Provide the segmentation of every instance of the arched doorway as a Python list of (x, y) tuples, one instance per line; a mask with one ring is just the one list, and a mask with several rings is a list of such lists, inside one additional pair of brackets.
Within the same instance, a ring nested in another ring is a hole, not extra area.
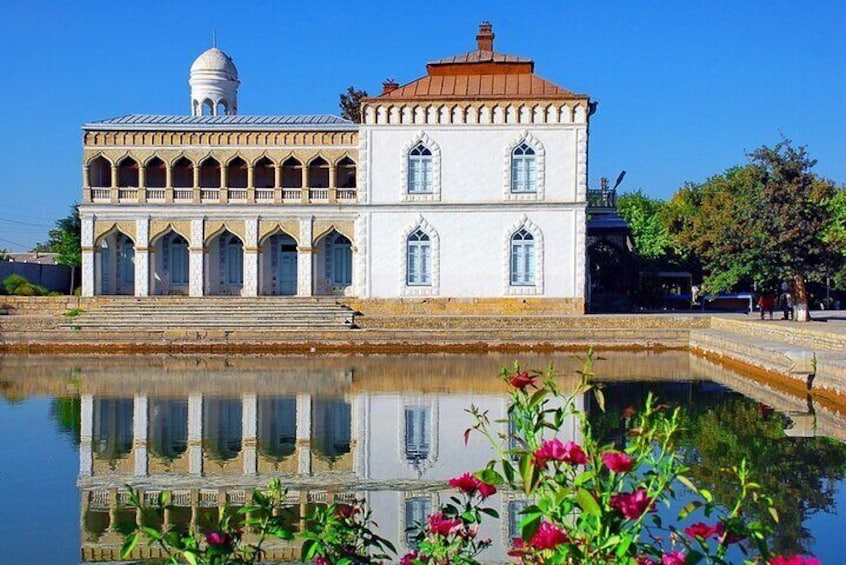
[(233, 295), (240, 296), (243, 288), (243, 243), (239, 237), (227, 230), (209, 240), (206, 262), (207, 282), (206, 295)]
[(101, 237), (96, 247), (95, 268), (95, 276), (98, 283), (98, 295), (134, 295), (135, 287), (135, 251), (134, 242), (127, 236), (118, 230), (114, 230)]
[(171, 230), (156, 239), (151, 248), (150, 262), (151, 266), (151, 293), (155, 295), (188, 295), (189, 275), (189, 252), (188, 241), (180, 234)]
[(314, 295), (344, 295), (352, 283), (352, 244), (348, 238), (335, 230), (332, 230), (321, 239), (316, 246), (314, 257), (315, 262), (314, 277)]
[(266, 238), (261, 247), (262, 273), (259, 290), (261, 295), (292, 296), (297, 294), (298, 286), (297, 242), (289, 235), (282, 232), (278, 232)]

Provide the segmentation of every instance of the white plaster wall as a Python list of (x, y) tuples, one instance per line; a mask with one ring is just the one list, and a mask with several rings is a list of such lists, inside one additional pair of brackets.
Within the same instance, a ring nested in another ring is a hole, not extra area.
[(370, 266), (370, 296), (376, 298), (399, 297), (405, 282), (404, 261), (405, 245), (401, 234), (422, 218), (438, 231), (440, 255), (439, 260), (440, 283), (438, 297), (495, 297), (510, 296), (507, 289), (509, 238), (511, 229), (525, 217), (538, 227), (543, 237), (542, 249), (536, 249), (536, 253), (543, 253), (543, 273), (537, 273), (536, 284), (543, 275), (543, 294), (532, 294), (536, 296), (561, 298), (581, 296), (581, 285), (577, 283), (576, 270), (581, 249), (575, 248), (578, 224), (584, 222), (584, 209), (580, 206), (540, 206), (511, 202), (508, 206), (479, 208), (469, 207), (393, 207), (374, 210), (370, 217), (368, 251), (371, 255)]
[(366, 126), (362, 128), (362, 136), (367, 136), (368, 151), (367, 180), (369, 202), (376, 204), (401, 202), (406, 189), (403, 171), (406, 158), (406, 147), (424, 134), (437, 144), (440, 150), (441, 202), (505, 202), (504, 187), (510, 175), (507, 153), (524, 135), (529, 134), (543, 145), (544, 154), (545, 201), (562, 202), (577, 202), (578, 131), (586, 132), (586, 124), (546, 125), (499, 125), (482, 126), (428, 126), (420, 125), (398, 126)]

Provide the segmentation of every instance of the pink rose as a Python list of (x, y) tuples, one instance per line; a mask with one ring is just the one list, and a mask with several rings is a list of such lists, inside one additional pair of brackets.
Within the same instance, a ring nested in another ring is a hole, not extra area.
[(424, 556), (420, 556), (417, 551), (416, 551), (405, 554), (400, 561), (400, 565), (416, 565), (416, 563), (428, 563), (428, 558)]
[(529, 385), (534, 386), (536, 377), (530, 376), (528, 372), (524, 371), (519, 372), (509, 376), (509, 383), (514, 387), (518, 389), (522, 389)]
[(206, 534), (206, 541), (209, 545), (214, 546), (231, 546), (233, 539), (229, 533), (213, 531)]
[(631, 493), (622, 493), (613, 495), (609, 501), (610, 505), (621, 513), (625, 518), (634, 520), (638, 518), (652, 505), (652, 501), (648, 497), (645, 489), (641, 488)]
[(612, 451), (602, 453), (601, 457), (603, 462), (607, 468), (616, 473), (623, 473), (632, 469), (634, 465), (634, 461), (631, 457), (624, 453)]
[(484, 498), (491, 496), (497, 492), (495, 486), (489, 484), (474, 476), (469, 473), (466, 473), (461, 476), (449, 480), (449, 486), (455, 488), (471, 496), (477, 492)]
[(709, 526), (701, 522), (692, 525), (685, 529), (684, 531), (688, 536), (705, 540), (718, 533), (719, 529), (718, 525)]
[(442, 536), (447, 536), (455, 532), (461, 528), (462, 522), (460, 519), (456, 518), (449, 519), (444, 517), (440, 511), (429, 516), (428, 521), (429, 527), (429, 531), (434, 534)]
[(529, 541), (529, 545), (533, 546), (536, 550), (542, 550), (553, 549), (562, 543), (570, 541), (566, 533), (550, 522), (542, 521), (535, 533)]
[(788, 557), (782, 556), (776, 556), (769, 561), (769, 565), (821, 565), (821, 563), (818, 559), (811, 557), (805, 557), (797, 555)]
[(539, 449), (535, 451), (535, 457), (539, 466), (544, 466), (548, 460), (561, 461), (575, 465), (584, 465), (588, 463), (587, 456), (579, 445), (572, 441), (568, 441), (565, 445), (557, 437), (556, 439), (545, 441)]
[(661, 561), (661, 565), (684, 565), (685, 561), (685, 557), (683, 553), (679, 551), (674, 552), (662, 555)]

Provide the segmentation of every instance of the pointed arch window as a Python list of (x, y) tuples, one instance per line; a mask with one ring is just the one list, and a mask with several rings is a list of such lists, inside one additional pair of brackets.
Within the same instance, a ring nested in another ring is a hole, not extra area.
[(407, 189), (410, 194), (429, 194), (433, 192), (433, 160), (431, 150), (420, 141), (409, 151), (408, 158), (408, 185)]
[(431, 240), (428, 234), (419, 228), (410, 235), (407, 240), (407, 275), (406, 277), (408, 286), (428, 286), (432, 285), (431, 266), (432, 253), (431, 248)]
[(326, 263), (325, 267), (327, 279), (330, 281), (333, 287), (347, 286), (351, 284), (352, 266), (352, 248), (350, 240), (336, 231), (333, 235), (328, 236), (326, 243)]
[(536, 262), (535, 243), (533, 235), (523, 227), (512, 235), (510, 249), (510, 284), (513, 286), (535, 286), (535, 268)]
[(238, 285), (243, 284), (243, 246), (241, 240), (232, 233), (227, 237), (221, 238), (221, 252), (225, 254), (225, 264), (226, 268), (225, 273), (226, 284), (233, 285)]
[(537, 191), (536, 154), (534, 148), (525, 142), (518, 144), (512, 152), (511, 163), (511, 191), (514, 193), (534, 193)]
[(169, 275), (171, 284), (179, 285), (188, 283), (188, 245), (186, 240), (181, 236), (175, 233), (171, 233), (165, 236), (162, 246), (163, 260), (165, 270)]
[(406, 460), (414, 466), (419, 467), (426, 461), (430, 454), (431, 440), (431, 416), (429, 406), (405, 406), (405, 427), (404, 450)]

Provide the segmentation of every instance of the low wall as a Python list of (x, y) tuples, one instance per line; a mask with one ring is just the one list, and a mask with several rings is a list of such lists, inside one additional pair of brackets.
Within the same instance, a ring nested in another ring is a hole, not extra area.
[(0, 282), (9, 276), (14, 274), (19, 275), (25, 278), (31, 283), (45, 287), (50, 291), (65, 293), (71, 293), (73, 284), (72, 286), (71, 278), (72, 272), (71, 268), (63, 265), (47, 265), (36, 263), (31, 263), (12, 261), (2, 261), (0, 264)]
[(374, 316), (446, 315), (581, 315), (585, 313), (584, 298), (560, 299), (549, 299), (530, 297), (486, 298), (426, 298), (420, 297), (396, 299), (361, 299), (344, 297), (338, 300), (351, 308)]

